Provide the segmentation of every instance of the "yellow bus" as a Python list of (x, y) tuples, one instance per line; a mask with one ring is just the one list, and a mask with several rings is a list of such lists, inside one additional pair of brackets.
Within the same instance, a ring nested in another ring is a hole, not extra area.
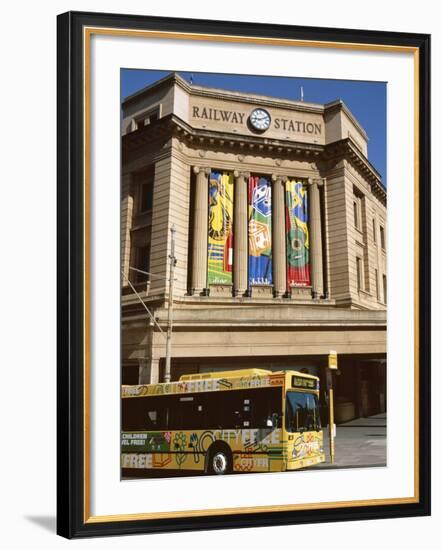
[(243, 370), (184, 375), (176, 382), (122, 387), (121, 465), (123, 474), (128, 470), (155, 470), (201, 471), (210, 474), (225, 474), (237, 472), (273, 472), (304, 468), (324, 461), (323, 438), (318, 405), (319, 391), (319, 378), (295, 371), (273, 372), (261, 369), (243, 369)]

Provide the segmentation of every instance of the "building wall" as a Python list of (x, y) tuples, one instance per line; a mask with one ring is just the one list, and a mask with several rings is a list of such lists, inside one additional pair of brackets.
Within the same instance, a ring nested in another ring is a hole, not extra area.
[(132, 123), (141, 119), (143, 114), (157, 108), (159, 109), (159, 117), (164, 117), (174, 112), (174, 86), (151, 90), (148, 94), (138, 95), (126, 103), (123, 112), (122, 129), (123, 135), (135, 130), (138, 126)]
[(131, 235), (133, 211), (132, 172), (126, 172), (122, 177), (121, 208), (121, 224), (120, 228), (121, 250), (121, 259), (123, 275), (122, 284), (125, 286), (130, 275), (129, 270), (131, 250)]
[[(366, 155), (367, 136), (340, 102), (326, 106), (290, 104), (283, 101), (278, 108), (275, 98), (258, 99), (234, 92), (206, 91), (171, 79), (171, 85), (152, 89), (134, 99), (124, 114), (124, 122), (159, 104), (162, 117), (172, 114), (193, 127), (194, 134), (190, 140), (188, 127), (176, 132), (166, 128), (161, 134), (161, 121), (145, 146), (139, 145), (149, 129), (138, 130), (141, 141), (125, 155), (123, 170), (121, 227), (123, 272), (127, 273), (133, 259), (131, 240), (137, 225), (143, 222), (151, 227), (150, 271), (154, 274), (141, 295), (159, 326), (166, 331), (169, 263), (171, 249), (170, 228), (175, 227), (174, 328), (172, 343), (172, 365), (186, 365), (190, 372), (204, 360), (209, 364), (228, 357), (233, 368), (240, 368), (243, 361), (255, 361), (263, 365), (271, 356), (290, 363), (290, 358), (313, 358), (311, 365), (320, 367), (331, 348), (344, 357), (379, 357), (386, 353), (385, 307), (382, 276), (386, 273), (385, 252), (380, 245), (380, 226), (384, 226), (384, 237), (386, 242), (386, 207), (374, 193), (372, 185), (355, 162), (333, 150), (323, 157), (321, 144), (343, 143), (348, 137)], [(271, 293), (248, 297), (212, 293), (208, 296), (189, 295), (192, 260), (194, 191), (197, 171), (205, 168), (260, 175), (301, 179), (306, 182), (317, 181), (321, 204), (324, 295), (314, 300), (309, 292), (299, 293), (291, 298), (273, 297)], [(123, 345), (123, 364), (134, 373), (138, 363), (140, 381), (155, 381), (159, 379), (165, 354), (165, 339), (140, 305), (137, 297), (127, 287), (122, 297)], [(320, 136), (295, 136), (312, 148), (304, 154), (301, 146), (294, 145), (289, 154), (276, 143), (270, 147), (272, 137), (289, 142), (291, 136), (268, 129), (262, 141), (243, 124), (233, 125), (221, 120), (211, 120), (194, 117), (194, 107), (221, 110), (244, 113), (243, 122), (250, 110), (263, 105), (272, 113), (272, 119), (290, 117), (297, 120), (322, 120)], [(136, 194), (134, 174), (154, 164), (153, 208), (148, 219), (139, 219), (134, 208)], [(236, 131), (243, 137), (234, 141), (216, 137)], [(356, 258), (361, 258), (361, 282), (359, 286)], [(355, 225), (354, 202), (358, 204), (359, 228)]]
[(188, 274), (189, 232), (190, 212), (191, 208), (190, 201), (191, 169), (184, 156), (179, 149), (179, 142), (174, 140), (172, 156), (172, 161), (170, 183), (170, 188), (171, 198), (169, 215), (171, 227), (172, 223), (175, 229), (175, 255), (177, 262), (175, 269), (175, 273), (176, 281), (174, 287), (174, 291), (178, 295), (183, 296), (187, 294), (188, 286)]
[[(376, 229), (379, 233), (379, 218), (385, 221), (385, 208), (373, 194), (370, 187), (358, 171), (347, 162), (345, 162), (346, 199), (347, 236), (349, 259), (348, 265), (349, 273), (349, 289), (352, 301), (357, 306), (372, 309), (385, 309), (385, 304), (380, 287), (380, 300), (377, 299), (376, 288), (375, 270), (378, 270), (378, 278), (382, 278), (382, 274), (386, 274), (385, 267), (385, 251), (377, 251), (380, 246), (380, 235), (374, 243), (373, 236), (373, 219), (375, 219)], [(360, 215), (361, 219), (360, 230), (355, 226), (354, 213), (354, 198), (360, 199)], [(362, 259), (362, 288), (358, 290), (358, 283), (356, 263), (357, 256)]]
[(341, 111), (340, 115), (341, 121), (341, 139), (349, 137), (354, 141), (363, 154), (363, 155), (367, 157), (367, 139), (365, 135), (361, 132), (359, 128), (355, 126), (348, 115), (346, 111)]
[[(321, 144), (325, 144), (325, 126), (323, 116), (323, 109), (300, 104), (299, 109), (275, 107), (274, 102), (258, 99), (247, 102), (232, 99), (229, 94), (228, 99), (220, 99), (216, 97), (208, 97), (196, 95), (190, 97), (188, 121), (194, 128), (209, 129), (239, 133), (246, 136), (257, 136), (248, 126), (247, 121), (249, 113), (255, 108), (266, 108), (271, 111), (272, 121), (270, 127), (266, 132), (266, 137)], [(314, 125), (308, 127), (311, 132), (307, 132), (307, 124)]]
[(354, 123), (345, 109), (340, 102), (333, 102), (329, 107), (325, 109), (324, 116), (326, 134), (325, 136), (327, 144), (350, 137), (364, 156), (367, 156), (367, 137), (364, 131)]
[(326, 179), (326, 192), (327, 198), (325, 207), (327, 212), (326, 239), (328, 239), (330, 295), (338, 305), (348, 303), (350, 296), (349, 286), (350, 282), (349, 256), (348, 249), (348, 228), (349, 220), (348, 216), (342, 214), (347, 211), (348, 193), (348, 187), (345, 180), (345, 171), (343, 166), (343, 162), (329, 172)]
[(156, 276), (151, 279), (149, 294), (154, 297), (161, 295), (165, 295), (167, 287), (166, 283), (166, 279), (168, 275), (167, 264), (167, 259), (170, 249), (169, 229), (170, 225), (171, 191), (172, 166), (173, 160), (171, 156), (169, 156), (155, 162), (155, 173), (153, 203), (152, 230), (151, 245), (150, 271)]

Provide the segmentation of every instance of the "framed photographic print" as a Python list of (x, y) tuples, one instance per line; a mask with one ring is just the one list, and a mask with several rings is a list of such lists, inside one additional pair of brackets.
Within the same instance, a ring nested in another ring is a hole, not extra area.
[(428, 515), (430, 511), (430, 73), (430, 39), (429, 35), (136, 16), (69, 12), (58, 17), (58, 533), (67, 538)]

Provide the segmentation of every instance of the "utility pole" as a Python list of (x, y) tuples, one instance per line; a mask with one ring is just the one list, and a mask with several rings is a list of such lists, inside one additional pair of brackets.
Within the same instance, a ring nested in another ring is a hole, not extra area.
[(334, 402), (333, 381), (332, 370), (337, 370), (338, 366), (337, 365), (338, 360), (337, 358), (337, 354), (335, 350), (330, 350), (328, 357), (327, 382), (328, 389), (329, 395), (329, 435), (330, 455), (332, 465), (335, 461), (335, 438), (336, 434), (335, 432), (334, 409)]
[(168, 319), (167, 324), (166, 347), (165, 377), (164, 378), (165, 382), (170, 382), (171, 378), (171, 355), (172, 343), (173, 317), (173, 301), (174, 279), (174, 269), (176, 264), (175, 251), (175, 233), (176, 231), (174, 226), (170, 227), (171, 237), (171, 244), (169, 258), (169, 281), (168, 304)]

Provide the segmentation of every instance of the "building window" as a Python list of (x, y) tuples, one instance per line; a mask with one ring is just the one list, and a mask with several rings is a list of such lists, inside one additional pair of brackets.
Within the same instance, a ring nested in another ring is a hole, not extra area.
[(380, 226), (380, 243), (383, 250), (385, 250), (385, 231), (383, 226)]
[(140, 212), (146, 212), (152, 210), (153, 196), (153, 182), (143, 183), (140, 190)]
[(362, 204), (363, 196), (359, 190), (355, 186), (353, 189), (353, 208), (354, 226), (357, 230), (362, 231)]
[(142, 172), (135, 174), (133, 179), (138, 200), (137, 212), (140, 213), (148, 212), (152, 210), (153, 200), (154, 178), (155, 170), (154, 164)]
[(145, 246), (137, 247), (135, 255), (135, 265), (136, 271), (134, 271), (134, 283), (144, 283), (148, 281), (149, 277), (148, 273), (150, 268), (150, 244)]
[(380, 300), (379, 283), (378, 275), (378, 271), (379, 270), (375, 269), (375, 278), (376, 292), (376, 296), (378, 303)]
[(356, 258), (357, 279), (357, 287), (358, 291), (361, 291), (363, 287), (362, 274), (362, 259), (359, 257)]
[(385, 274), (384, 273), (382, 277), (383, 281), (383, 288), (384, 302), (386, 305), (387, 301), (387, 278)]
[(131, 232), (131, 248), (130, 271), (130, 279), (133, 284), (145, 283), (150, 280), (149, 272), (150, 270), (151, 236), (151, 226), (147, 226)]
[(157, 111), (153, 112), (149, 115), (149, 124), (158, 120), (159, 118), (159, 112)]
[(135, 120), (136, 129), (139, 129), (149, 125), (150, 124), (158, 120), (159, 118), (159, 108), (157, 108), (147, 113), (144, 113)]
[(360, 229), (360, 219), (359, 215), (358, 204), (356, 200), (354, 200), (353, 203), (353, 208), (354, 222), (354, 226), (358, 229)]
[(375, 245), (377, 243), (376, 228), (376, 222), (374, 218), (372, 219), (373, 237), (373, 241)]

